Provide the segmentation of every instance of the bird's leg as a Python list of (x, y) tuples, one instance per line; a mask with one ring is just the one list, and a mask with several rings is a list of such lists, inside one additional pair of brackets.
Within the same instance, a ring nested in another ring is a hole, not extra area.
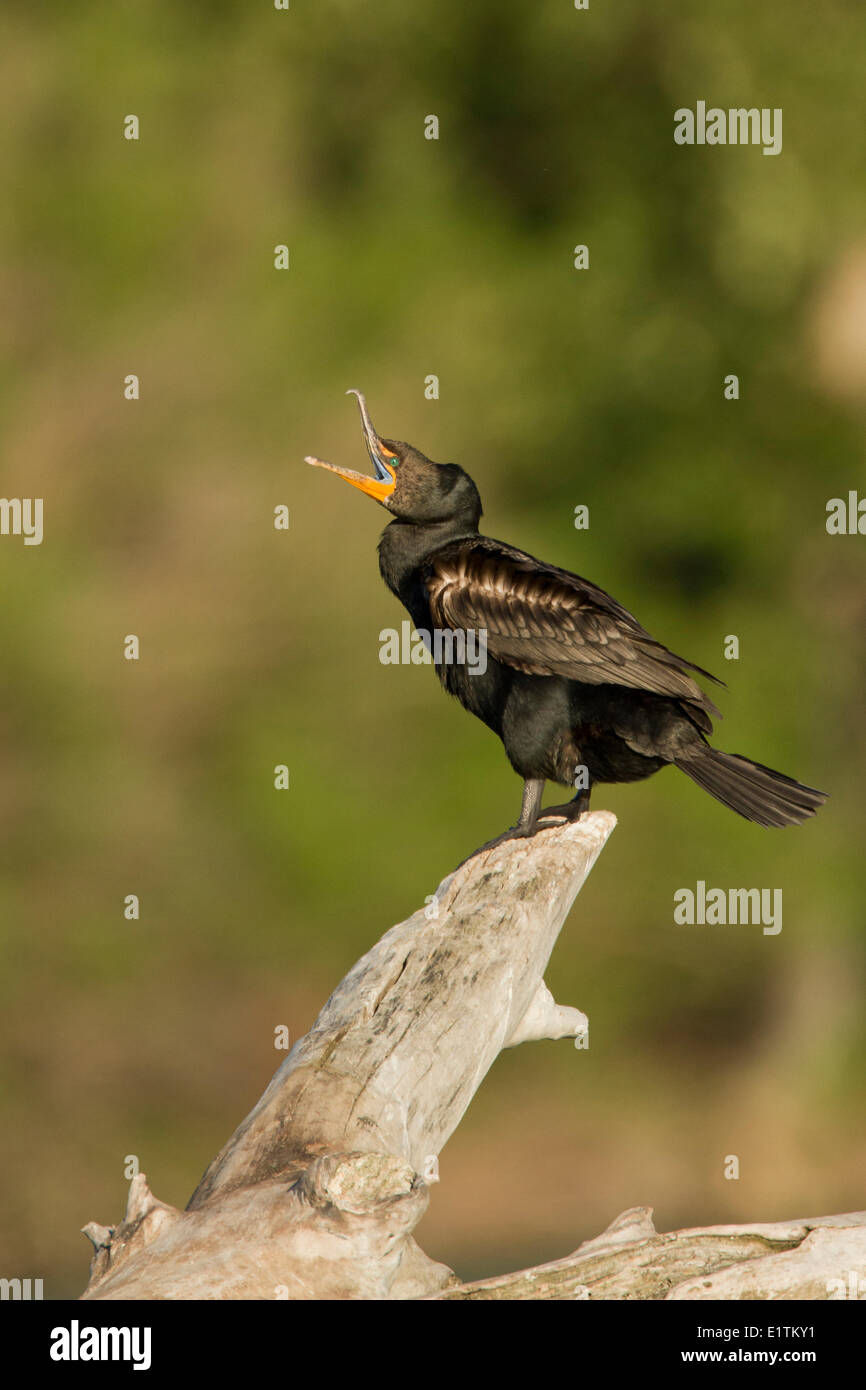
[(527, 778), (524, 782), (521, 811), (517, 824), (512, 830), (525, 833), (538, 821), (545, 782), (540, 778)]

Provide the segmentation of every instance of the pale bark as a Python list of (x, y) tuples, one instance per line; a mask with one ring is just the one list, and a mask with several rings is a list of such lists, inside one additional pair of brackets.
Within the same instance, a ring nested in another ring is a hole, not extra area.
[(506, 841), (475, 855), (441, 883), (432, 902), (386, 933), (337, 986), (310, 1032), (294, 1046), (256, 1106), (210, 1165), (183, 1213), (153, 1198), (143, 1173), (132, 1180), (125, 1219), (116, 1230), (91, 1223), (84, 1229), (96, 1248), (85, 1299), (286, 1299), (787, 1297), (830, 1296), (795, 1291), (821, 1282), (832, 1266), (863, 1267), (863, 1220), (851, 1216), (765, 1227), (655, 1234), (647, 1209), (625, 1214), (603, 1235), (563, 1261), (500, 1279), (462, 1286), (452, 1271), (426, 1257), (411, 1237), (437, 1177), (437, 1158), (501, 1049), (534, 1039), (573, 1037), (579, 1049), (587, 1046), (588, 1020), (578, 1009), (557, 1005), (542, 980), (550, 954), (573, 902), (615, 824), (612, 814), (598, 811), (529, 839)]
[(586, 1242), (566, 1258), (517, 1273), (445, 1288), (427, 1299), (504, 1300), (814, 1300), (866, 1299), (866, 1212), (765, 1224), (748, 1224), (688, 1229), (661, 1234), (654, 1229), (651, 1208), (636, 1208), (621, 1214), (601, 1236)]
[(311, 1031), (295, 1045), (257, 1104), (207, 1170), (184, 1213), (155, 1200), (142, 1174), (132, 1181), (126, 1218), (115, 1232), (93, 1223), (85, 1229), (97, 1248), (86, 1298), (354, 1298), (405, 1298), (423, 1295), (454, 1281), (451, 1271), (425, 1257), (410, 1236), (427, 1205), (439, 1154), (501, 1049), (534, 1039), (571, 1037), (585, 1043), (587, 1020), (578, 1009), (556, 1005), (542, 977), (565, 917), (616, 822), (611, 813), (597, 812), (529, 839), (505, 841), (472, 857), (441, 883), (432, 902), (392, 929), (354, 966), (329, 999)]

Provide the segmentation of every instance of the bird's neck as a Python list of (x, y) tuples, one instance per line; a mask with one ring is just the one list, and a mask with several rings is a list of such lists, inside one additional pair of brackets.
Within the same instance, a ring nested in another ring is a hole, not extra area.
[(382, 535), (379, 545), (380, 570), (385, 581), (394, 593), (400, 595), (402, 590), (421, 565), (442, 547), (454, 541), (478, 535), (477, 522), (463, 518), (453, 518), (442, 522), (419, 525), (396, 519), (388, 525)]

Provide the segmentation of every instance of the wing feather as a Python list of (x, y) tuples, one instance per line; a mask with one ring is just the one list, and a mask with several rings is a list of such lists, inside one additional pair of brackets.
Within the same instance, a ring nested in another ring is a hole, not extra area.
[(702, 711), (718, 715), (718, 710), (688, 671), (717, 679), (656, 642), (628, 611), (597, 586), (569, 572), (537, 561), (526, 553), (481, 536), (471, 542), (463, 541), (436, 553), (426, 569), (424, 580), (435, 626), (443, 628), (486, 630), (488, 651), (496, 659), (523, 672), (536, 675), (558, 675), (591, 684), (610, 683), (682, 700)]

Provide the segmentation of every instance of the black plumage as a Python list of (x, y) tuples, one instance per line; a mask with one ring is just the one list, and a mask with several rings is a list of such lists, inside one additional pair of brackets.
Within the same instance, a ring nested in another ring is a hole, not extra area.
[[(667, 765), (677, 766), (708, 792), (745, 818), (767, 827), (797, 824), (815, 813), (826, 795), (742, 756), (714, 750), (706, 740), (718, 709), (695, 679), (695, 674), (720, 684), (711, 674), (655, 641), (627, 609), (591, 582), (478, 532), (482, 504), (473, 480), (455, 464), (437, 465), (407, 443), (380, 438), (372, 426), (363, 396), (358, 394), (367, 446), (376, 471), (373, 477), (310, 458), (306, 461), (330, 469), (384, 505), (394, 516), (379, 543), (380, 570), (388, 587), (403, 602), (417, 631), (486, 634), (486, 670), (475, 670), (465, 661), (439, 659), (435, 668), (444, 687), (500, 737), (513, 768), (525, 779), (520, 819), (511, 833), (531, 834), (554, 818), (573, 819), (587, 809), (593, 783), (640, 781)], [(571, 802), (541, 812), (541, 797), (546, 779), (579, 789)]]

